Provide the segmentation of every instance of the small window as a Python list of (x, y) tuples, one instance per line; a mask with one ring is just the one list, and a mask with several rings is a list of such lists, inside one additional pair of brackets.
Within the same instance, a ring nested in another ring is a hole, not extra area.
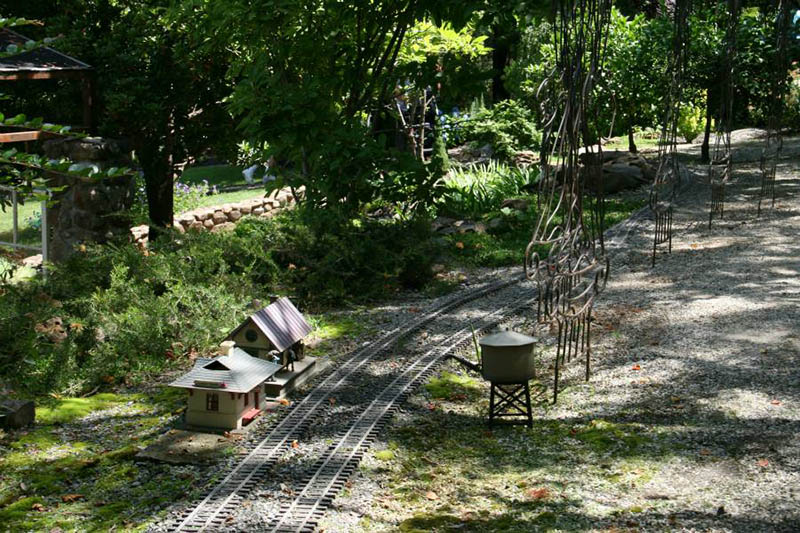
[(219, 395), (216, 393), (207, 393), (206, 398), (206, 407), (207, 411), (219, 411)]
[(245, 393), (244, 396), (244, 404), (246, 407), (249, 403), (249, 393)]
[(258, 341), (258, 336), (257, 332), (253, 329), (247, 329), (245, 333), (245, 337), (247, 341), (253, 343), (257, 341)]

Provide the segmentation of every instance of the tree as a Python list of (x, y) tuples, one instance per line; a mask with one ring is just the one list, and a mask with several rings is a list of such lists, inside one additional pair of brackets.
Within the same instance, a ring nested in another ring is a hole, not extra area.
[(226, 76), (229, 64), (227, 50), (204, 47), (205, 36), (197, 32), (191, 19), (192, 11), (174, 6), (170, 0), (58, 0), (52, 1), (32, 0), (23, 4), (12, 2), (15, 14), (43, 20), (49, 31), (65, 35), (60, 44), (64, 51), (80, 56), (95, 67), (97, 76), (97, 95), (95, 110), (100, 133), (114, 137), (123, 136), (129, 139), (145, 179), (151, 226), (159, 228), (171, 225), (173, 217), (173, 181), (178, 165), (213, 148), (223, 150), (233, 147), (232, 121), (223, 104), (224, 98), (230, 94), (230, 84)]

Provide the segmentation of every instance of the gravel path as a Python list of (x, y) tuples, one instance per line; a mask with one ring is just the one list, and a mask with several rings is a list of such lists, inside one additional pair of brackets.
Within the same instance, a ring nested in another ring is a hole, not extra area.
[[(441, 402), (441, 409), (431, 410), (431, 396), (423, 390), (413, 397), (384, 440), (396, 459), (368, 458), (349, 491), (337, 499), (323, 526), (324, 531), (532, 531), (545, 530), (619, 531), (800, 532), (800, 270), (800, 167), (794, 158), (779, 163), (776, 208), (756, 218), (755, 210), (760, 176), (756, 162), (737, 164), (728, 194), (724, 219), (708, 227), (708, 189), (699, 180), (684, 193), (676, 213), (672, 255), (660, 252), (655, 268), (649, 268), (652, 226), (648, 221), (630, 233), (625, 247), (612, 257), (612, 277), (596, 308), (594, 373), (589, 383), (580, 381), (580, 363), (571, 367), (558, 405), (540, 404), (535, 410), (535, 430), (503, 429), (487, 434), (484, 424), (486, 402)], [(447, 432), (462, 445), (461, 460), (450, 458), (435, 447)], [(468, 439), (480, 433), (483, 447), (493, 446), (515, 456), (511, 459), (479, 450)], [(518, 317), (517, 328), (534, 329), (532, 315)], [(409, 434), (420, 426), (441, 433), (437, 436)], [(606, 440), (598, 447), (594, 434)]]

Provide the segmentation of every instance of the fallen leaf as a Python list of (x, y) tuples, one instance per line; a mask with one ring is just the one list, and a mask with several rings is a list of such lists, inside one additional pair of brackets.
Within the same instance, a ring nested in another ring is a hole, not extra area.
[(760, 467), (764, 468), (770, 465), (769, 461), (766, 459), (759, 459), (756, 464)]
[(425, 493), (425, 497), (429, 500), (437, 500), (440, 498), (439, 497), (436, 493), (432, 491), (429, 491)]
[(333, 406), (336, 404), (336, 398), (332, 397), (330, 397), (329, 399), (329, 403), (332, 407)]
[(773, 405), (781, 405), (781, 401), (776, 399), (769, 402)]
[(427, 408), (428, 409), (432, 411), (436, 409), (436, 404), (431, 402), (428, 402), (426, 406)]
[(84, 499), (84, 496), (81, 494), (68, 494), (61, 496), (61, 500), (65, 503), (69, 503)]
[(641, 368), (639, 364), (635, 364), (632, 366), (632, 370), (637, 371), (641, 370)]
[(699, 247), (698, 243), (691, 243), (689, 248), (696, 249)]
[(418, 307), (409, 307), (408, 310), (409, 312), (414, 313), (418, 313), (422, 310)]
[(711, 455), (711, 454), (710, 450), (706, 449), (702, 449), (699, 451), (700, 455), (707, 456)]
[(550, 496), (550, 491), (546, 488), (534, 488), (526, 491), (525, 492), (526, 497), (530, 500), (539, 500), (548, 499)]
[(464, 243), (460, 241), (459, 241), (455, 243), (455, 247), (461, 250), (465, 249), (464, 248)]
[(281, 398), (279, 401), (279, 403), (285, 406), (291, 405), (290, 404), (289, 400), (285, 399), (286, 398)]
[(297, 267), (295, 264), (291, 263), (289, 263), (287, 267), (289, 271), (290, 270), (294, 270), (298, 268)]
[(46, 510), (46, 509), (43, 504), (39, 503), (34, 503), (31, 507), (31, 509), (35, 511), (42, 512)]
[(299, 448), (299, 444), (297, 440), (293, 440), (291, 444), (291, 447), (295, 449)]

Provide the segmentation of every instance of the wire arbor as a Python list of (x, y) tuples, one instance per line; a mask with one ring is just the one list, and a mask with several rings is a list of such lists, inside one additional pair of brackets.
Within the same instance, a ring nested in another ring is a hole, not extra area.
[(671, 253), (672, 237), (673, 203), (681, 178), (679, 162), (677, 156), (676, 140), (683, 89), (684, 68), (687, 63), (688, 45), (688, 16), (691, 10), (691, 0), (678, 0), (674, 7), (674, 24), (672, 53), (669, 65), (670, 88), (666, 101), (666, 110), (660, 134), (658, 168), (650, 190), (649, 205), (655, 223), (652, 254), (652, 266), (655, 266), (657, 247), (662, 244), (668, 244), (668, 252)]
[[(587, 381), (590, 374), (591, 339), (590, 324), (594, 299), (605, 287), (609, 270), (603, 238), (602, 147), (595, 152), (587, 117), (594, 110), (593, 95), (605, 47), (611, 8), (611, 0), (558, 0), (555, 4), (554, 40), (556, 51), (556, 66), (539, 89), (539, 97), (546, 120), (543, 132), (541, 160), (542, 170), (538, 193), (539, 218), (525, 253), (525, 277), (536, 282), (538, 289), (537, 316), (540, 323), (555, 322), (559, 331), (555, 363), (553, 401), (557, 400), (560, 371), (563, 366), (574, 358), (583, 357)], [(589, 199), (584, 193), (588, 184), (596, 194)], [(587, 153), (579, 154), (580, 146), (586, 146)]]
[(771, 203), (769, 207), (774, 208), (775, 198), (775, 178), (777, 162), (780, 157), (783, 143), (781, 131), (781, 118), (783, 111), (785, 94), (787, 89), (785, 75), (788, 69), (787, 53), (790, 16), (789, 0), (779, 0), (777, 7), (774, 11), (776, 35), (777, 40), (774, 58), (774, 73), (770, 90), (769, 112), (766, 141), (760, 159), (761, 181), (758, 201), (757, 216), (761, 214), (762, 203), (769, 198)]
[(717, 124), (714, 146), (711, 156), (708, 175), (711, 197), (709, 216), (709, 227), (711, 227), (714, 217), (723, 219), (726, 187), (732, 174), (731, 131), (733, 122), (734, 64), (737, 44), (736, 37), (738, 26), (740, 7), (740, 0), (728, 0), (727, 5), (728, 16), (725, 41), (726, 45), (723, 68), (720, 83), (721, 91), (719, 120)]

